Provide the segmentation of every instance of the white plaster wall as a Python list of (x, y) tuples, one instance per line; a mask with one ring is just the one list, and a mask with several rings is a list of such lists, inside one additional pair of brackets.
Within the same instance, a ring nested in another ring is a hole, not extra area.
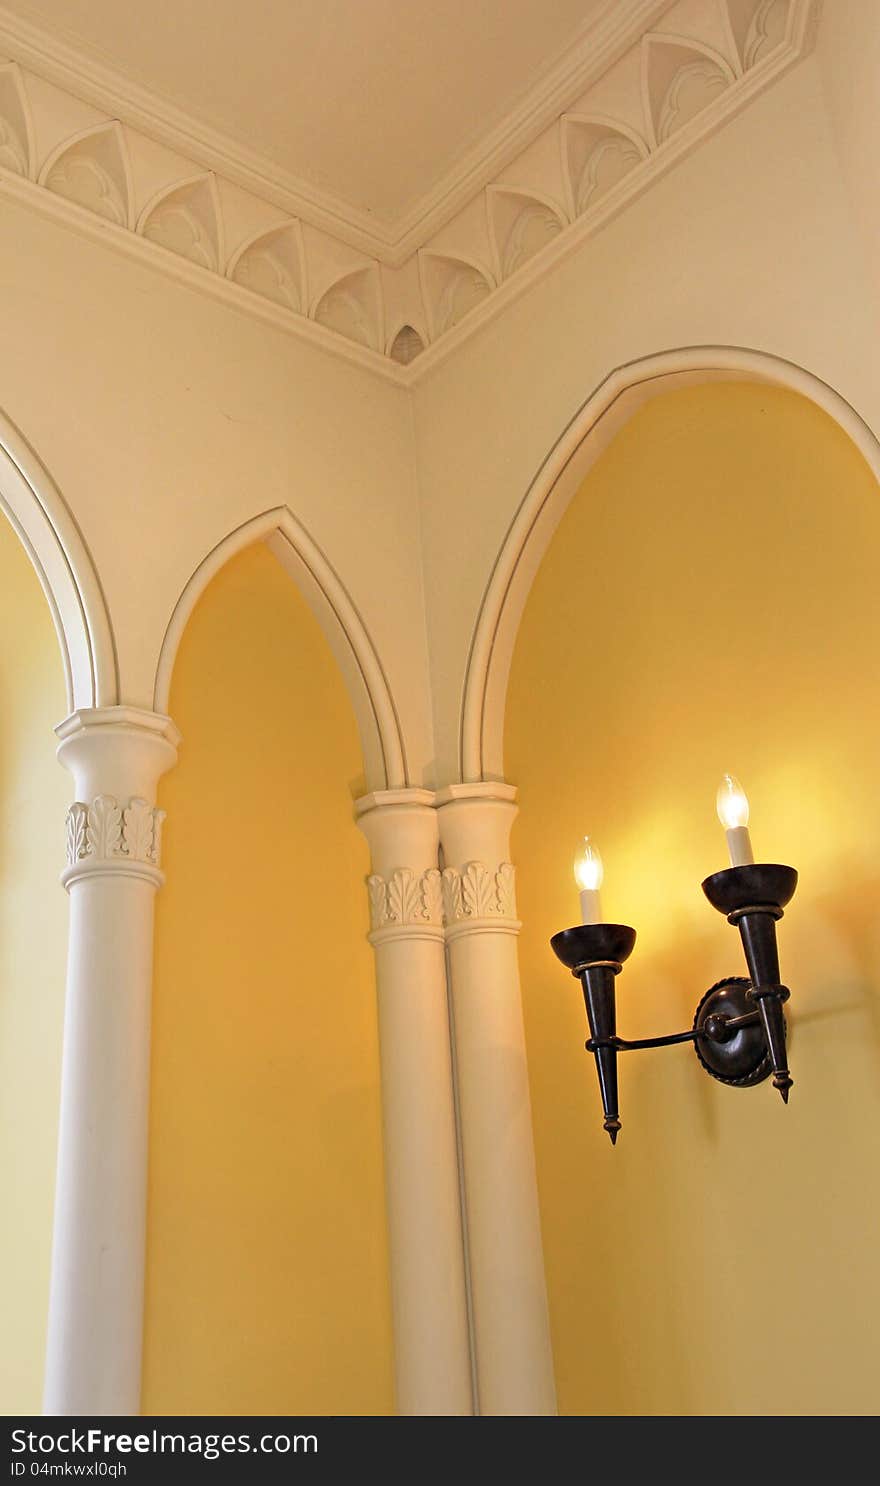
[(863, 252), (876, 303), (880, 304), (880, 202), (874, 162), (880, 137), (880, 9), (874, 0), (824, 0), (815, 53), (822, 80), (832, 134), (836, 144), (841, 171), (851, 201), (853, 213), (863, 239)]
[[(575, 412), (612, 368), (681, 345), (725, 344), (755, 348), (792, 360), (835, 386), (876, 429), (880, 424), (880, 389), (873, 350), (880, 317), (871, 307), (865, 213), (880, 212), (861, 167), (877, 97), (871, 81), (880, 43), (880, 15), (871, 7), (844, 0), (825, 7), (816, 51), (408, 389), (222, 304), (8, 199), (0, 200), (0, 291), (5, 315), (0, 402), (53, 474), (81, 527), (106, 593), (119, 651), (123, 701), (150, 707), (157, 656), (176, 599), (199, 562), (228, 532), (261, 511), (286, 503), (326, 554), (355, 600), (388, 678), (405, 736), (411, 783), (443, 784), (458, 777), (458, 728), (468, 647), (486, 583), (510, 521), (534, 474)], [(591, 642), (585, 604), (585, 653)]]
[(355, 601), (382, 660), (403, 723), (414, 781), (420, 783), (431, 742), (410, 406), (407, 390), (215, 302), (149, 268), (4, 199), (0, 203), (0, 294), (3, 306), (3, 353), (0, 357), (0, 406), (17, 425), (56, 479), (84, 534), (106, 593), (119, 652), (122, 701), (150, 708), (157, 658), (174, 603), (199, 562), (229, 531), (262, 510), (287, 504), (332, 562)]
[[(875, 429), (880, 425), (880, 388), (875, 353), (877, 325), (867, 306), (864, 262), (829, 125), (818, 64), (811, 56), (417, 384), (414, 390), (424, 544), (425, 579), (439, 783), (457, 777), (458, 726), (468, 647), (486, 582), (509, 523), (535, 472), (577, 409), (612, 369), (634, 359), (682, 345), (725, 344), (755, 348), (797, 362), (838, 389)], [(584, 664), (593, 645), (601, 642), (601, 616), (592, 616), (584, 593)]]

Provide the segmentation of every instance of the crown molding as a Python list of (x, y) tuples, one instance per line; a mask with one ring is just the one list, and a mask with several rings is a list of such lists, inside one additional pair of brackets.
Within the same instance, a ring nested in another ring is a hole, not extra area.
[[(581, 93), (543, 93), (540, 108), (552, 109), (548, 123), (539, 111), (521, 125), (530, 141), (503, 173), (474, 191), (473, 180), (460, 182), (464, 204), (397, 268), (361, 252), (343, 235), (325, 232), (304, 216), (280, 215), (277, 197), (236, 190), (237, 181), (204, 168), (204, 154), (174, 152), (157, 165), (155, 143), (162, 129), (119, 122), (114, 111), (84, 130), (71, 122), (82, 117), (82, 92), (54, 93), (48, 112), (43, 91), (31, 85), (40, 59), (0, 64), (0, 194), (264, 322), (405, 387), (419, 380), (669, 170), (791, 68), (809, 50), (816, 28), (819, 0), (666, 0), (661, 5), (642, 0), (639, 14), (663, 12), (663, 27), (628, 36), (618, 64), (583, 91), (583, 76), (575, 71)], [(44, 136), (45, 161), (34, 158), (33, 139)], [(559, 111), (562, 96), (577, 102), (576, 112)], [(35, 129), (34, 112), (43, 109), (41, 131)], [(517, 148), (510, 134), (503, 149)]]
[(121, 122), (143, 131), (148, 137), (218, 173), (253, 194), (335, 236), (340, 236), (361, 251), (377, 257), (382, 240), (370, 215), (304, 181), (232, 137), (198, 119), (160, 95), (126, 77), (122, 71), (86, 55), (61, 38), (0, 6), (0, 53)]
[(671, 0), (617, 0), (614, 6), (553, 64), (549, 71), (519, 100), (515, 108), (464, 155), (399, 219), (386, 261), (398, 265), (436, 234), (470, 199), (494, 180), (543, 130), (608, 69), (614, 65), (639, 36), (670, 8)]
[(81, 51), (64, 38), (0, 6), (0, 52), (58, 86), (232, 182), (390, 266), (399, 266), (452, 216), (596, 78), (609, 68), (650, 24), (670, 6), (671, 0), (618, 0), (563, 53), (496, 126), (449, 169), (398, 219), (380, 217), (312, 184), (231, 135), (199, 119), (160, 94), (128, 78), (124, 72)]
[(557, 238), (511, 277), (504, 280), (480, 305), (430, 344), (412, 365), (403, 369), (406, 384), (415, 384), (445, 361), (453, 351), (480, 328), (492, 322), (503, 309), (546, 276), (662, 176), (714, 134), (771, 84), (778, 80), (803, 58), (813, 45), (821, 0), (791, 0), (786, 40), (764, 64), (739, 79), (704, 116), (698, 116), (675, 137), (650, 154), (631, 176), (625, 178), (599, 205), (572, 221)]
[(86, 209), (15, 175), (0, 167), (0, 199), (6, 198), (53, 221), (64, 228), (160, 271), (167, 277), (330, 354), (377, 374), (384, 380), (400, 384), (407, 383), (407, 370), (389, 358), (360, 345), (237, 284), (168, 251), (133, 232), (97, 217)]

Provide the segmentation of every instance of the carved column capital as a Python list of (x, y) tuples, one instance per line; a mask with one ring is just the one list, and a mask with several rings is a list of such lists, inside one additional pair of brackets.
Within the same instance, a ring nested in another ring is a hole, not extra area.
[(437, 794), (438, 826), (446, 864), (443, 874), (444, 902), (447, 941), (479, 930), (516, 934), (521, 926), (516, 915), (514, 867), (509, 859), (510, 829), (516, 813), (516, 789), (505, 782), (488, 782), (448, 786)]
[(420, 874), (409, 868), (396, 868), (388, 878), (374, 873), (367, 879), (371, 912), (371, 942), (378, 943), (390, 937), (415, 937), (442, 938), (442, 902), (441, 875), (438, 868), (432, 866)]
[(67, 863), (61, 878), (67, 888), (87, 878), (112, 876), (138, 878), (158, 888), (164, 879), (160, 869), (161, 828), (166, 813), (154, 806), (158, 778), (176, 761), (179, 733), (168, 717), (136, 708), (121, 706), (77, 711), (56, 728), (59, 739), (58, 756), (74, 776), (76, 797), (66, 816)]
[(448, 867), (442, 872), (444, 916), (448, 940), (463, 933), (489, 929), (517, 933), (520, 927), (516, 914), (515, 891), (515, 870), (512, 863), (504, 861), (493, 867), (481, 861), (469, 861), (460, 868)]
[(68, 810), (66, 820), (67, 865), (62, 873), (62, 884), (68, 888), (84, 877), (98, 875), (117, 875), (141, 877), (158, 888), (165, 879), (160, 870), (161, 831), (166, 812), (150, 806), (145, 799), (133, 797), (122, 806), (112, 794), (97, 795), (90, 804), (76, 800)]
[(375, 946), (393, 939), (442, 939), (442, 890), (438, 859), (438, 832), (433, 793), (423, 789), (409, 789), (377, 792), (358, 800), (356, 807), (358, 823), (369, 841), (373, 871), (367, 881), (371, 918), (370, 940)]

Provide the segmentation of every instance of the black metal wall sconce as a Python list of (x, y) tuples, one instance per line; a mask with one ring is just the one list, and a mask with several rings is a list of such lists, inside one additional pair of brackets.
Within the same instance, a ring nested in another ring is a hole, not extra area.
[(749, 976), (727, 978), (712, 986), (699, 1001), (691, 1030), (665, 1036), (624, 1041), (616, 1032), (615, 979), (633, 950), (637, 932), (629, 926), (602, 922), (599, 892), (603, 876), (600, 856), (587, 837), (574, 867), (580, 889), (583, 923), (555, 934), (550, 942), (556, 956), (581, 981), (591, 1036), (584, 1045), (595, 1057), (604, 1112), (604, 1127), (615, 1144), (620, 1127), (616, 1055), (620, 1052), (692, 1042), (699, 1062), (711, 1076), (734, 1087), (751, 1087), (770, 1076), (786, 1105), (792, 1082), (787, 1063), (784, 1005), (791, 993), (781, 984), (775, 926), (795, 891), (798, 873), (789, 866), (754, 862), (748, 830), (748, 802), (736, 778), (725, 774), (718, 792), (718, 813), (727, 835), (731, 866), (706, 878), (701, 887), (712, 906), (739, 928)]

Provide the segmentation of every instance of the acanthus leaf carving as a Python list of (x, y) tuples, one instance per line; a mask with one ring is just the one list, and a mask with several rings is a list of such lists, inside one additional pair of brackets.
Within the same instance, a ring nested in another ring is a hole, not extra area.
[(414, 873), (408, 869), (396, 869), (387, 885), (388, 915), (390, 921), (400, 924), (406, 924), (418, 917), (419, 889)]
[(511, 862), (501, 862), (494, 871), (483, 862), (474, 861), (464, 864), (463, 869), (446, 868), (443, 873), (443, 895), (445, 919), (448, 924), (470, 919), (515, 918), (515, 869)]
[(73, 867), (85, 862), (103, 862), (114, 859), (124, 861), (145, 863), (158, 867), (160, 858), (161, 828), (165, 815), (164, 811), (150, 806), (146, 800), (134, 796), (123, 808), (112, 795), (99, 795), (89, 804), (77, 800), (68, 809), (65, 828), (67, 866)]
[(397, 868), (388, 879), (374, 873), (367, 880), (371, 912), (371, 926), (373, 931), (388, 927), (400, 928), (415, 925), (440, 927), (442, 920), (442, 905), (439, 868), (430, 868), (419, 874), (408, 868)]
[(152, 811), (153, 821), (153, 834), (147, 860), (152, 864), (158, 867), (160, 865), (161, 853), (162, 827), (167, 814), (164, 810), (156, 808)]
[(444, 868), (442, 875), (444, 917), (447, 923), (456, 921), (463, 916), (463, 906), (461, 876), (455, 868)]
[(515, 889), (515, 870), (512, 863), (505, 862), (500, 865), (495, 877), (495, 884), (498, 912), (503, 917), (516, 918)]
[(115, 799), (108, 795), (99, 795), (88, 808), (87, 827), (87, 854), (100, 858), (108, 858), (120, 852), (122, 821), (122, 813)]
[(382, 927), (387, 923), (388, 917), (385, 879), (374, 873), (367, 879), (371, 913), (371, 925), (374, 930)]
[(442, 894), (441, 875), (439, 869), (433, 868), (426, 871), (422, 876), (420, 881), (422, 916), (429, 922), (438, 923), (442, 922)]
[(492, 880), (488, 868), (482, 862), (470, 862), (463, 869), (461, 875), (464, 913), (466, 917), (483, 917), (495, 910), (495, 903)]
[(80, 802), (75, 802), (68, 810), (66, 820), (66, 834), (67, 864), (72, 866), (85, 855), (87, 850), (86, 831), (88, 811), (87, 806)]
[(123, 840), (122, 849), (124, 854), (135, 860), (148, 861), (153, 847), (154, 825), (153, 811), (145, 799), (134, 797), (123, 813)]

